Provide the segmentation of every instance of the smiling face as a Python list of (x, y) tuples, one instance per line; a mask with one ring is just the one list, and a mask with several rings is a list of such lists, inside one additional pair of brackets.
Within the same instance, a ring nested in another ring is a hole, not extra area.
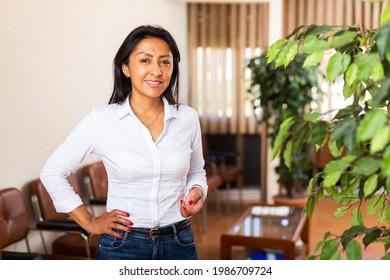
[(157, 38), (150, 37), (141, 40), (130, 55), (128, 64), (122, 64), (122, 72), (131, 79), (132, 87), (132, 95), (139, 95), (151, 97), (160, 97), (168, 86), (172, 77), (173, 67), (173, 57), (169, 45), (164, 40)]

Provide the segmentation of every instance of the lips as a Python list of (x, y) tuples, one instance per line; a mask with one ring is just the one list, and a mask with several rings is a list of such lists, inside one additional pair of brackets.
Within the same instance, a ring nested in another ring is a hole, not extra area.
[(161, 84), (163, 83), (160, 81), (156, 81), (146, 80), (146, 82), (149, 86), (153, 87), (157, 87)]

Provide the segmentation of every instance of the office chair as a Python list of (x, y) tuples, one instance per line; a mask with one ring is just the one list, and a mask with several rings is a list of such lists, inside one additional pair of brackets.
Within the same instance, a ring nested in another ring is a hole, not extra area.
[[(65, 254), (77, 256), (81, 256), (91, 258), (95, 254), (98, 243), (98, 236), (93, 236), (89, 239), (89, 233), (87, 232), (65, 213), (58, 213), (55, 209), (52, 200), (40, 179), (36, 179), (29, 184), (30, 196), (36, 219), (36, 227), (39, 231), (45, 251), (47, 253), (46, 243), (42, 231), (49, 231), (64, 232), (64, 234), (55, 240), (52, 244), (52, 252), (56, 254)], [(77, 194), (81, 195), (81, 193), (77, 178), (73, 172), (67, 178)]]
[[(220, 197), (218, 194), (218, 190), (223, 184), (223, 180), (219, 173), (218, 175), (217, 168), (215, 162), (208, 160), (205, 161), (205, 166), (206, 176), (208, 188), (208, 198), (212, 193), (216, 194), (217, 212), (218, 217), (220, 217), (221, 209), (221, 204)], [(205, 200), (202, 210), (202, 227), (204, 234), (207, 230), (207, 217), (208, 199)]]
[(12, 187), (13, 188), (0, 189), (0, 234), (2, 242), (1, 249), (25, 239), (27, 250), (29, 252), (22, 252), (2, 251), (2, 258), (6, 260), (36, 260), (43, 259), (41, 255), (38, 253), (31, 252), (29, 242), (27, 236), (29, 232), (28, 216), (24, 200), (20, 190)]
[[(227, 191), (227, 212), (231, 214), (231, 199), (230, 195), (231, 189), (231, 184), (241, 178), (242, 174), (242, 168), (236, 163), (232, 163), (228, 159), (232, 158), (236, 161), (239, 155), (236, 151), (213, 151), (209, 149), (207, 137), (206, 133), (202, 133), (203, 154), (205, 158), (205, 161), (214, 162), (216, 166), (217, 172), (221, 177), (223, 183), (226, 187)], [(239, 193), (239, 201), (242, 205), (243, 200), (242, 185), (238, 183)]]
[(94, 163), (86, 165), (82, 168), (82, 173), (84, 185), (88, 194), (88, 197), (92, 212), (94, 210), (93, 206), (105, 206), (106, 204), (108, 189), (108, 179), (106, 170), (102, 161), (99, 161)]
[[(63, 255), (49, 254), (42, 254), (34, 252), (31, 252), (30, 245), (28, 239), (29, 229), (28, 213), (23, 196), (20, 190), (14, 187), (11, 187), (0, 190), (0, 230), (1, 250), (0, 259), (9, 260), (39, 260), (54, 259), (58, 260), (75, 259), (84, 259), (86, 258), (71, 257)], [(26, 241), (27, 252), (20, 252), (4, 250), (3, 249), (22, 240)]]

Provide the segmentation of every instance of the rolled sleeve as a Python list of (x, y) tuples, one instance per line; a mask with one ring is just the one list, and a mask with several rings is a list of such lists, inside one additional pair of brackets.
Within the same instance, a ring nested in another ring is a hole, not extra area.
[(69, 213), (83, 203), (81, 198), (73, 189), (66, 178), (81, 162), (93, 149), (95, 138), (95, 129), (93, 111), (91, 111), (85, 118), (81, 120), (68, 136), (65, 141), (61, 144), (47, 160), (40, 174), (40, 178), (53, 201), (55, 207), (58, 212)]

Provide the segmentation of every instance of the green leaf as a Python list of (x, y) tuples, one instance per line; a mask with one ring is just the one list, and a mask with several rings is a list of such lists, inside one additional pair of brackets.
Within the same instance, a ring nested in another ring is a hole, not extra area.
[(343, 216), (348, 212), (346, 211), (350, 208), (347, 206), (340, 206), (342, 207), (338, 207), (333, 214), (333, 217), (339, 218)]
[(328, 259), (331, 260), (340, 260), (341, 259), (341, 255), (340, 252), (336, 252)]
[(323, 121), (316, 122), (318, 123), (313, 124), (312, 131), (312, 137), (310, 141), (310, 143), (316, 144), (318, 147), (322, 147), (324, 144), (327, 138), (329, 129), (329, 125), (327, 122)]
[(370, 153), (373, 154), (377, 152), (382, 151), (386, 146), (390, 140), (390, 128), (387, 126), (383, 126), (385, 127), (380, 128), (374, 135), (371, 142), (370, 149)]
[(266, 56), (268, 60), (267, 59), (267, 64), (274, 60), (278, 55), (281, 50), (286, 43), (288, 42), (287, 39), (279, 39), (268, 48)]
[(364, 116), (357, 129), (357, 141), (360, 142), (367, 141), (371, 139), (378, 130), (385, 126), (388, 120), (387, 119), (387, 114), (382, 111), (377, 110), (373, 110), (371, 111), (370, 111)]
[(367, 215), (371, 215), (375, 214), (379, 212), (383, 209), (384, 197), (381, 195), (375, 195), (375, 196), (371, 198), (367, 206)]
[(325, 241), (322, 251), (320, 255), (320, 259), (323, 260), (327, 260), (331, 259), (333, 255), (337, 253), (338, 248), (340, 244), (340, 241), (338, 240), (332, 239), (334, 240), (329, 240)]
[(390, 80), (389, 78), (383, 81), (385, 82), (382, 83), (380, 88), (378, 89), (373, 97), (372, 107), (376, 107), (379, 105), (386, 99), (384, 98), (389, 98), (390, 86)]
[(386, 180), (385, 186), (384, 186), (388, 196), (390, 193), (390, 177), (387, 177)]
[(346, 246), (350, 241), (351, 240), (361, 234), (364, 229), (364, 226), (352, 226), (352, 227), (344, 231), (341, 237), (341, 241), (343, 248), (346, 248)]
[(345, 99), (347, 99), (351, 97), (355, 92), (358, 86), (358, 82), (355, 83), (349, 86), (347, 83), (344, 84), (343, 89), (343, 95)]
[(304, 207), (304, 211), (310, 219), (312, 216), (312, 214), (314, 210), (315, 204), (315, 198), (313, 197), (309, 197), (307, 201), (307, 202)]
[(286, 39), (288, 40), (293, 36), (299, 32), (304, 26), (305, 28), (305, 25), (301, 25), (299, 26), (292, 31), (287, 37), (286, 35)]
[(390, 253), (388, 253), (379, 260), (390, 260)]
[(326, 71), (326, 79), (330, 82), (334, 82), (343, 72), (343, 55), (339, 52), (334, 53), (329, 60)]
[(387, 223), (389, 223), (390, 225), (390, 205), (387, 205), (384, 210), (385, 216)]
[(387, 5), (383, 11), (382, 11), (380, 19), (380, 24), (381, 26), (385, 24), (390, 21), (390, 5)]
[(363, 157), (356, 161), (356, 162), (354, 167), (352, 168), (351, 173), (355, 175), (369, 176), (376, 172), (379, 168), (381, 165), (381, 160), (375, 159), (371, 157)]
[(283, 47), (275, 61), (275, 68), (277, 68), (282, 65), (286, 68), (295, 57), (297, 53), (298, 49), (298, 43), (299, 42), (295, 41), (291, 43), (286, 45)]
[(362, 111), (362, 107), (360, 105), (356, 104), (351, 104), (340, 110), (337, 113), (333, 119), (335, 120), (337, 119), (341, 119), (345, 118), (349, 116), (358, 114)]
[(341, 194), (348, 197), (345, 198), (353, 198), (353, 194), (358, 188), (360, 186), (361, 178), (359, 177), (350, 176), (350, 174), (346, 174), (346, 176), (343, 176), (343, 180), (345, 177), (346, 181), (342, 180), (342, 190)]
[(357, 36), (357, 32), (347, 31), (338, 36), (334, 37), (334, 39), (329, 43), (329, 47), (332, 48), (337, 48), (345, 45), (352, 42), (356, 37)]
[(387, 22), (387, 23), (383, 25), (379, 32), (376, 43), (377, 49), (378, 47), (378, 53), (380, 54), (381, 58), (385, 58), (386, 54), (390, 49), (390, 22)]
[(302, 32), (301, 35), (304, 36), (308, 37), (310, 35), (317, 35), (328, 31), (332, 31), (332, 27), (328, 25), (322, 25), (318, 26), (313, 24), (314, 25), (310, 25), (305, 32)]
[(304, 118), (305, 121), (310, 121), (308, 122), (316, 123), (318, 119), (322, 114), (321, 113), (316, 111), (313, 111), (308, 114), (305, 114), (303, 118)]
[(292, 141), (288, 141), (287, 145), (286, 146), (285, 150), (283, 154), (284, 164), (289, 168), (287, 169), (291, 170), (292, 158)]
[(315, 52), (311, 54), (310, 54), (305, 60), (302, 67), (309, 67), (318, 65), (322, 60), (323, 56), (323, 52)]
[(349, 162), (346, 161), (342, 159), (336, 159), (338, 160), (333, 160), (328, 163), (325, 167), (324, 169), (324, 173), (328, 175), (329, 174), (336, 172), (340, 172), (341, 173), (345, 171), (349, 166), (350, 165)]
[(345, 249), (347, 258), (349, 260), (361, 260), (362, 258), (362, 251), (359, 243), (355, 240), (350, 240), (347, 245)]
[(380, 82), (384, 75), (384, 69), (382, 63), (379, 61), (378, 61), (373, 65), (372, 72), (372, 80), (375, 82)]
[(383, 223), (386, 219), (386, 215), (384, 209), (382, 209), (378, 212), (377, 219), (377, 223), (379, 224)]
[(363, 188), (364, 192), (364, 196), (367, 197), (371, 195), (376, 189), (378, 184), (378, 175), (376, 174), (372, 174), (365, 182)]
[(379, 238), (381, 234), (381, 230), (376, 228), (370, 232), (368, 232), (365, 236), (362, 241), (365, 246), (366, 249), (367, 247), (367, 246), (373, 242), (374, 242)]
[(331, 141), (338, 140), (342, 140), (344, 141), (344, 145), (348, 147), (348, 149), (353, 150), (355, 141), (354, 141), (356, 126), (356, 120), (352, 117), (348, 117), (346, 118), (341, 120), (334, 128), (331, 135)]
[(338, 149), (337, 142), (335, 141), (329, 141), (328, 144), (329, 149), (331, 154), (335, 157), (336, 157), (340, 156), (343, 150), (343, 147), (339, 148)]
[(283, 144), (287, 138), (289, 134), (289, 129), (294, 123), (294, 117), (290, 117), (286, 119), (285, 119), (280, 126), (278, 134), (275, 140), (274, 145), (271, 152), (271, 159), (273, 160), (280, 151), (281, 148)]
[(335, 186), (336, 184), (339, 180), (341, 176), (342, 172), (336, 171), (338, 172), (333, 172), (329, 174), (325, 175), (324, 179), (323, 184), (324, 187), (329, 188)]
[(350, 220), (352, 225), (355, 226), (363, 226), (364, 224), (364, 218), (362, 213), (360, 209), (360, 208), (356, 207), (358, 208), (353, 209)]
[(342, 73), (346, 72), (351, 62), (351, 56), (348, 54), (346, 53), (342, 55)]
[(388, 146), (385, 150), (383, 157), (383, 160), (381, 166), (381, 172), (382, 176), (389, 178), (390, 178), (390, 146)]
[(357, 79), (359, 81), (366, 81), (372, 76), (373, 68), (376, 62), (380, 61), (379, 58), (378, 54), (368, 54), (358, 53), (355, 60), (355, 64), (358, 66)]
[(349, 68), (347, 69), (345, 78), (346, 84), (348, 87), (352, 87), (352, 85), (358, 82), (358, 67), (355, 63), (351, 63), (353, 64), (350, 64)]
[(304, 42), (301, 50), (305, 53), (310, 54), (319, 53), (323, 54), (324, 51), (329, 48), (329, 44), (325, 41), (320, 39), (318, 39), (318, 37), (314, 35), (308, 35), (304, 40)]
[(316, 179), (315, 177), (314, 177), (310, 179), (308, 185), (307, 189), (306, 191), (308, 195), (310, 195), (313, 189), (314, 185), (314, 183)]

